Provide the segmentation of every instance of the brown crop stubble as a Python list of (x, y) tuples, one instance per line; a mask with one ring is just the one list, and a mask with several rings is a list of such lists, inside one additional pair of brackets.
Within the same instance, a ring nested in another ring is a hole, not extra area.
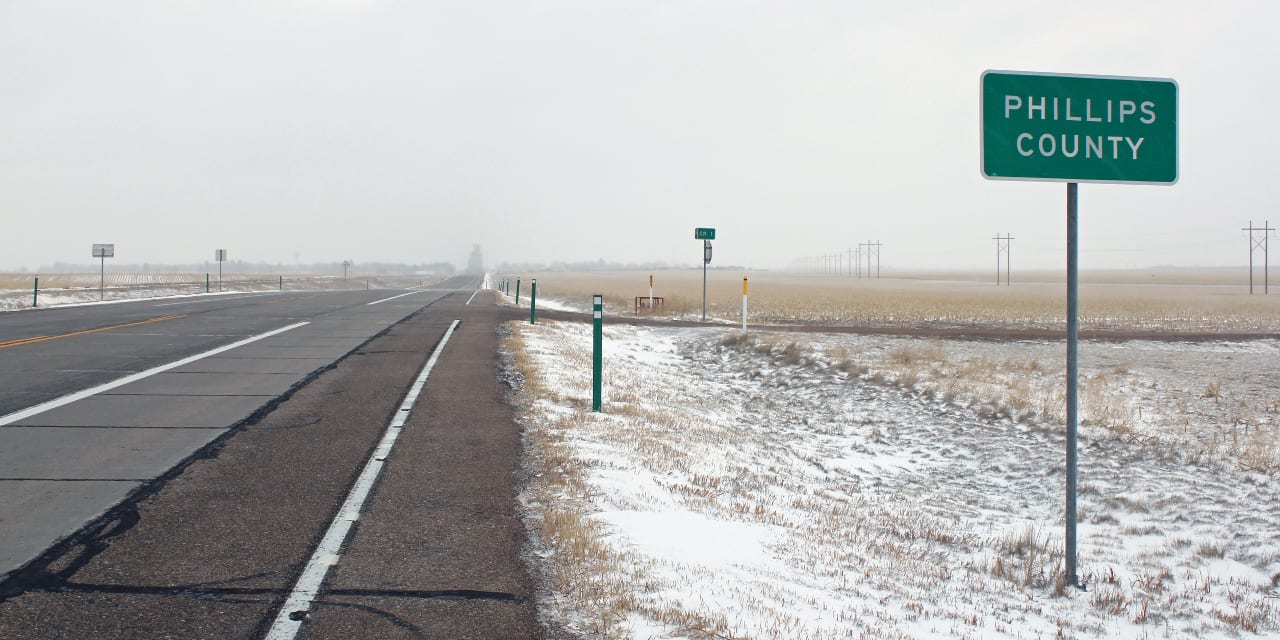
[[(909, 327), (988, 327), (1065, 330), (1065, 288), (1058, 282), (1030, 282), (1005, 288), (970, 280), (859, 279), (799, 277), (788, 273), (711, 271), (708, 277), (707, 301), (709, 317), (727, 321), (740, 320), (742, 276), (750, 277), (749, 324), (814, 324), (832, 326)], [(1185, 333), (1280, 332), (1280, 298), (1249, 296), (1246, 288), (1206, 284), (1190, 276), (1181, 283), (1153, 285), (1129, 278), (1095, 276), (1098, 282), (1091, 282), (1086, 275), (1081, 285), (1080, 320), (1081, 330)], [(540, 293), (588, 308), (591, 294), (604, 293), (607, 308), (633, 314), (635, 297), (648, 295), (648, 272), (600, 271), (596, 272), (544, 272), (526, 276), (538, 278)], [(654, 294), (665, 298), (665, 306), (652, 315), (659, 317), (687, 317), (701, 313), (702, 271), (656, 271)]]

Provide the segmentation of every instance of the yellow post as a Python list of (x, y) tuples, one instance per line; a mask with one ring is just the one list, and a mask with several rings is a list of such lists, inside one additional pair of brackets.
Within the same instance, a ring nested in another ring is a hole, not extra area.
[(746, 332), (747, 324), (747, 309), (748, 287), (748, 278), (744, 276), (743, 281), (743, 293), (742, 316), (742, 330)]

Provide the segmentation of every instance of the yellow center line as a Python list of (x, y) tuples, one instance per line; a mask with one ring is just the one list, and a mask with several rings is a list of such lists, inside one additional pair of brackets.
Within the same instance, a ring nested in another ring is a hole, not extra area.
[(169, 315), (136, 322), (126, 323), (67, 333), (49, 336), (40, 336), (0, 342), (0, 349), (22, 345), (99, 332), (144, 325), (159, 322), (185, 317), (185, 315)]

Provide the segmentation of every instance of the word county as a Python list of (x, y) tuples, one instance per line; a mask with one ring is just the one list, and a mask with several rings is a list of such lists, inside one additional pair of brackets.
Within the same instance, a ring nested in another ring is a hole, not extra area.
[[(1004, 96), (1005, 120), (1024, 115), (1029, 120), (1112, 124), (1139, 123), (1146, 125), (1154, 124), (1157, 118), (1154, 101), (1113, 100), (1097, 101), (1085, 98), (1082, 104), (1069, 98), (1009, 95)], [(1124, 158), (1136, 161), (1145, 138), (1114, 135), (1095, 135), (1040, 133), (1022, 132), (1016, 137), (1015, 144), (1018, 153), (1026, 158), (1035, 155), (1050, 157), (1057, 155), (1073, 159), (1082, 153), (1084, 157), (1117, 160)], [(1085, 139), (1082, 152), (1080, 138)]]

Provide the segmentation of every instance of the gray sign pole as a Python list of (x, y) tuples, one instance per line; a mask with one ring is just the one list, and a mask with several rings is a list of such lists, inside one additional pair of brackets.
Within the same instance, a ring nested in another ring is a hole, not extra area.
[(707, 280), (707, 265), (710, 261), (711, 244), (710, 240), (704, 240), (704, 253), (703, 257), (704, 269), (702, 300), (702, 321), (706, 322), (706, 302)]
[(105, 265), (105, 251), (100, 254), (100, 301), (104, 299)]
[[(1178, 177), (1178, 86), (1172, 79), (1132, 78), (988, 70), (981, 75), (981, 172), (989, 179), (1062, 181), (1067, 183), (1067, 380), (1066, 407), (1065, 582), (1081, 588), (1077, 562), (1078, 404), (1078, 183), (1082, 181), (1157, 184), (1174, 184)], [(1126, 141), (1129, 153), (1120, 152), (1119, 142)], [(1069, 151), (1068, 139), (1076, 144)], [(1112, 142), (1109, 155), (1105, 142)], [(1111, 106), (1117, 107), (1113, 121)], [(1064, 112), (1059, 119), (1059, 104)]]
[(1068, 585), (1079, 587), (1077, 567), (1077, 484), (1078, 477), (1077, 460), (1078, 342), (1078, 183), (1068, 182), (1067, 187), (1067, 321), (1066, 460), (1066, 502), (1065, 527), (1066, 581)]
[[(222, 280), (223, 262), (225, 262), (227, 257), (227, 253), (225, 249), (215, 249), (215, 259), (218, 263), (219, 271), (219, 277), (218, 281), (219, 285), (219, 292), (223, 290)], [(209, 287), (206, 286), (206, 293)]]

